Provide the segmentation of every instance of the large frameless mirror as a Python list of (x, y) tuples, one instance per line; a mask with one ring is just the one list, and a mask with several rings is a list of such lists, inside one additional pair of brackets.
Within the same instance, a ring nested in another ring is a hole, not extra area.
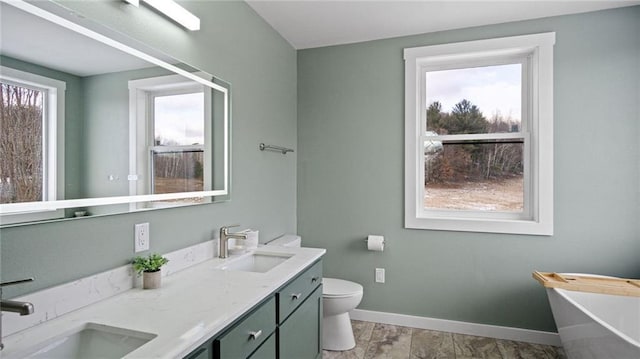
[(1, 29), (0, 54), (0, 224), (5, 225), (80, 216), (106, 214), (172, 206), (206, 203), (229, 195), (229, 161), (230, 85), (223, 81), (80, 17), (61, 15), (69, 12), (49, 1), (46, 8), (22, 1), (0, 2)]

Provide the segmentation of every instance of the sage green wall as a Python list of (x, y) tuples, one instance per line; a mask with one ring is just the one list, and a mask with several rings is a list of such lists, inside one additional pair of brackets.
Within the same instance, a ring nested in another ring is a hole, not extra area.
[[(640, 150), (638, 145), (640, 132), (640, 6), (614, 10), (473, 28), (298, 51), (298, 230), (307, 246), (327, 248), (324, 274), (362, 283), (365, 289), (361, 309), (462, 321), (551, 331), (555, 328), (544, 290), (530, 277), (533, 270), (581, 272), (640, 277), (640, 193)], [(556, 31), (554, 97), (555, 234), (551, 237), (437, 231), (404, 229), (404, 93), (403, 48), (543, 32)], [(363, 240), (369, 234), (385, 235), (387, 245), (383, 253), (366, 251)], [(375, 267), (386, 268), (386, 284), (373, 283)]]
[(183, 5), (202, 19), (202, 29), (197, 32), (189, 32), (143, 6), (136, 8), (120, 1), (101, 2), (89, 1), (74, 1), (63, 3), (93, 19), (97, 19), (176, 58), (232, 83), (232, 131), (232, 194), (229, 202), (130, 214), (63, 220), (57, 222), (0, 229), (1, 243), (1, 277), (5, 280), (33, 275), (37, 280), (32, 284), (7, 288), (2, 295), (10, 297), (62, 283), (125, 264), (133, 257), (133, 227), (135, 223), (150, 221), (151, 251), (163, 253), (210, 239), (221, 225), (235, 224), (260, 229), (261, 240), (296, 231), (296, 153), (285, 156), (272, 152), (261, 152), (258, 148), (260, 141), (296, 148), (296, 51), (243, 2), (197, 1), (183, 1)]

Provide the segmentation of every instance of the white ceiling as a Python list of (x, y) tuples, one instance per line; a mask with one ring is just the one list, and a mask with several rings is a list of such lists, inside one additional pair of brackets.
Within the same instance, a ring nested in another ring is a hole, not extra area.
[(357, 0), (346, 1), (320, 0), (291, 0), (285, 1), (263, 0), (247, 0), (249, 5), (297, 49), (301, 49), (357, 42), (468, 27), (592, 11), (640, 4), (640, 1), (592, 1), (570, 0), (552, 1), (546, 0), (530, 1), (514, 0), (510, 1), (454, 0), (417, 0), (413, 1), (393, 0), (379, 1)]

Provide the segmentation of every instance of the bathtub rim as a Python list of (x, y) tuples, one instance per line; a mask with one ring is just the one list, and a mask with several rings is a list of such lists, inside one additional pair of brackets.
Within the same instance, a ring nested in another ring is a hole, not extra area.
[[(570, 290), (558, 288), (544, 288), (550, 291), (554, 291), (564, 299), (570, 303), (583, 313), (596, 322), (612, 332), (619, 337), (630, 344), (639, 348), (640, 350), (640, 340), (636, 340), (627, 335), (595, 315), (573, 299), (569, 294)], [(617, 278), (615, 277), (602, 275), (583, 273), (558, 273), (562, 275), (576, 275), (606, 278)], [(595, 293), (587, 292), (591, 295), (610, 296), (616, 296), (611, 294)], [(558, 326), (557, 322), (555, 326)]]

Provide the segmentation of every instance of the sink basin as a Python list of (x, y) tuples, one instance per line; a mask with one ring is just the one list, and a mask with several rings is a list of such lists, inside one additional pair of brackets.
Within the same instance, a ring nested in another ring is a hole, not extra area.
[(81, 358), (85, 359), (94, 358), (120, 358), (143, 345), (155, 337), (156, 335), (148, 333), (113, 327), (92, 323), (87, 323), (73, 331), (57, 336), (26, 351), (9, 357), (10, 358), (31, 358), (35, 359), (44, 358)]
[(263, 273), (268, 271), (282, 263), (294, 255), (293, 254), (285, 253), (255, 252), (242, 256), (236, 259), (232, 259), (220, 266), (219, 269), (225, 270), (255, 272)]

